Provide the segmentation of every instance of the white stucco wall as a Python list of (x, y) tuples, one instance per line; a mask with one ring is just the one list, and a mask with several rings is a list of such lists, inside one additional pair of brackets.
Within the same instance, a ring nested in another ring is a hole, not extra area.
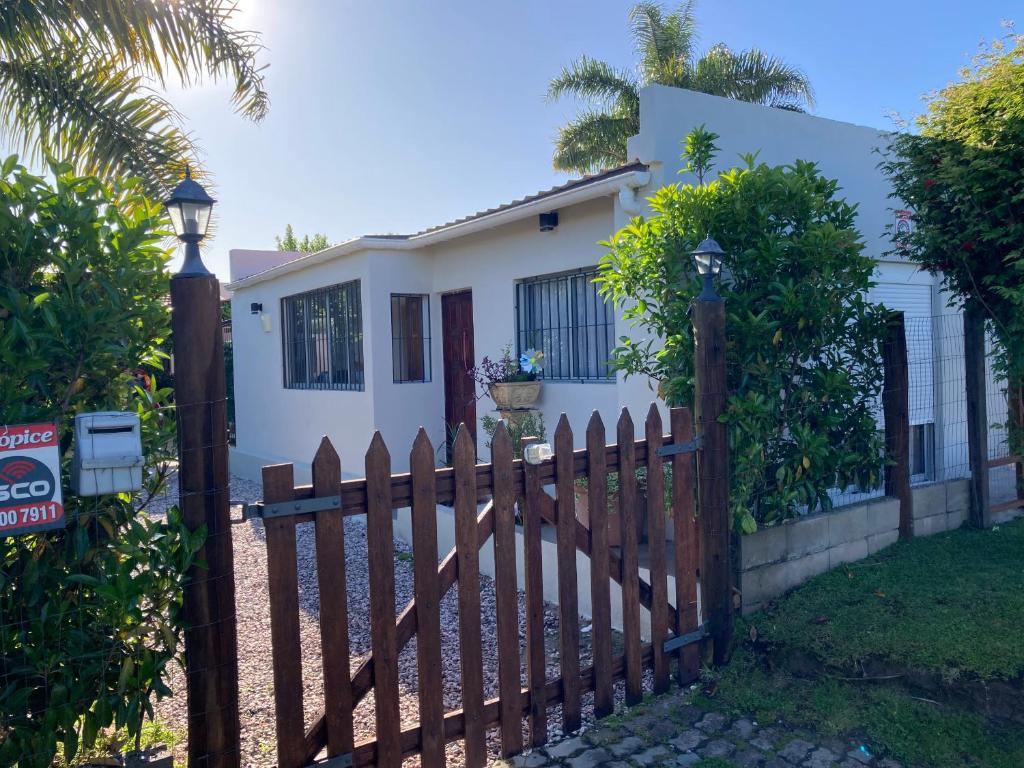
[(757, 152), (757, 161), (772, 165), (790, 163), (798, 159), (815, 161), (825, 175), (839, 180), (843, 197), (860, 205), (856, 224), (864, 237), (869, 255), (878, 258), (890, 247), (884, 231), (892, 216), (888, 182), (877, 166), (881, 157), (874, 150), (886, 144), (885, 133), (875, 129), (784, 110), (663, 86), (651, 86), (641, 90), (641, 132), (629, 140), (627, 156), (650, 164), (653, 189), (669, 183), (694, 181), (692, 174), (680, 174), (685, 135), (700, 125), (718, 134), (719, 151), (714, 168), (720, 170), (744, 164), (741, 155)]
[[(262, 463), (295, 462), (297, 479), (309, 481), (309, 467), (322, 435), (329, 435), (341, 455), (343, 474), (350, 477), (362, 477), (362, 457), (368, 444), (362, 437), (373, 432), (375, 406), (372, 394), (375, 381), (375, 355), (376, 325), (366, 321), (372, 310), (370, 290), (370, 263), (374, 256), (370, 251), (236, 290), (232, 298), (236, 416), (236, 445), (231, 454), (232, 471), (245, 477), (258, 478)], [(355, 279), (361, 280), (364, 343), (365, 389), (361, 391), (286, 389), (283, 383), (283, 350), (281, 330), (281, 299), (294, 294)], [(259, 316), (250, 315), (249, 308), (252, 302), (262, 303), (264, 312), (270, 316), (271, 330), (264, 333)], [(351, 440), (351, 435), (360, 435), (359, 441)], [(362, 442), (362, 449), (354, 450)]]
[[(613, 232), (613, 201), (608, 197), (559, 210), (559, 225), (551, 232), (539, 232), (536, 219), (532, 218), (483, 233), (437, 245), (427, 249), (435, 263), (433, 290), (435, 296), (471, 287), (473, 294), (474, 344), (477, 361), (488, 355), (494, 360), (505, 345), (515, 342), (515, 282), (522, 279), (596, 265), (602, 254), (599, 243)], [(583, 446), (586, 425), (593, 410), (599, 410), (612, 435), (618, 410), (618, 394), (614, 383), (595, 382), (545, 381), (537, 407), (543, 412), (548, 435), (552, 436), (560, 414), (567, 413), (578, 446)], [(495, 406), (485, 395), (477, 404), (479, 450), (482, 460), (489, 456), (485, 445), (486, 437), (479, 423)], [(432, 332), (440, 339), (440, 299), (432, 309)], [(438, 342), (434, 353), (435, 371), (441, 371), (441, 348)], [(439, 423), (443, 417), (443, 392), (436, 412)]]

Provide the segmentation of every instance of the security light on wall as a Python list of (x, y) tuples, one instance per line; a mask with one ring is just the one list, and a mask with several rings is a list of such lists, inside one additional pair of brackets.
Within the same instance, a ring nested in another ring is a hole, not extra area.
[(558, 211), (552, 211), (550, 212), (539, 214), (538, 220), (539, 226), (539, 231), (544, 232), (553, 231), (558, 225)]

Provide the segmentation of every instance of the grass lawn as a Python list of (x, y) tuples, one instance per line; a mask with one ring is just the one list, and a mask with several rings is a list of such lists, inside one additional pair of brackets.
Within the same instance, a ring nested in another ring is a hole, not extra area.
[[(857, 734), (874, 752), (888, 755), (911, 765), (932, 768), (1019, 768), (1024, 765), (1024, 725), (989, 721), (973, 708), (942, 704), (892, 681), (849, 681), (862, 660), (877, 660), (939, 674), (952, 686), (960, 680), (988, 681), (1015, 678), (1024, 674), (1024, 524), (1023, 520), (986, 532), (963, 530), (893, 546), (869, 559), (816, 578), (779, 603), (771, 612), (753, 615), (738, 628), (742, 639), (731, 664), (718, 674), (713, 695), (701, 694), (697, 702), (755, 715), (761, 723), (781, 719), (824, 735)], [(812, 677), (795, 676), (779, 662), (793, 652), (816, 659), (825, 671)]]

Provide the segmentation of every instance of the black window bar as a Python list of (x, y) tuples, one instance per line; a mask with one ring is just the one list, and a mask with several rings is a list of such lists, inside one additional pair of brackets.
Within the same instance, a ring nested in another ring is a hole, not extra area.
[(614, 345), (614, 306), (600, 295), (594, 280), (598, 273), (596, 267), (563, 273), (530, 278), (516, 283), (517, 353), (532, 349), (543, 350), (545, 357), (542, 378), (549, 380), (580, 381), (611, 381), (616, 376), (609, 362)]
[(356, 280), (283, 298), (282, 303), (282, 336), (284, 348), (284, 387), (291, 389), (343, 390), (364, 390), (363, 333), (362, 324), (360, 281)]
[(401, 383), (429, 382), (431, 378), (431, 350), (429, 300), (428, 295), (408, 294), (391, 294), (392, 345), (393, 359), (393, 382)]

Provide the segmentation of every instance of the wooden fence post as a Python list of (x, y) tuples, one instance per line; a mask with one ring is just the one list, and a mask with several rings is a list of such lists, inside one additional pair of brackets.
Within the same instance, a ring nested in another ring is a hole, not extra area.
[(988, 425), (986, 391), (986, 376), (985, 317), (983, 307), (976, 299), (967, 299), (963, 313), (964, 331), (964, 350), (969, 463), (971, 471), (969, 521), (973, 527), (984, 528), (990, 525), (990, 504), (988, 450)]
[(703, 611), (714, 646), (714, 663), (725, 664), (730, 656), (733, 619), (732, 592), (733, 570), (731, 560), (727, 429), (719, 420), (724, 412), (727, 392), (725, 349), (725, 308), (723, 299), (713, 295), (707, 298), (703, 294), (693, 304), (693, 318), (695, 347), (696, 411), (698, 430), (702, 444), (697, 456), (698, 474), (698, 517), (700, 537), (700, 587)]
[(188, 765), (193, 768), (238, 768), (240, 759), (237, 648), (232, 537), (230, 522), (226, 382), (218, 282), (213, 275), (190, 272), (176, 275), (171, 281), (172, 330), (175, 350), (175, 396), (178, 424), (179, 502), (185, 524), (191, 531), (206, 526), (207, 539), (189, 573), (184, 590), (186, 680), (188, 719)]
[(913, 504), (910, 483), (909, 446), (909, 385), (908, 360), (904, 316), (903, 312), (890, 312), (882, 350), (884, 380), (882, 395), (885, 430), (886, 456), (895, 462), (886, 464), (884, 471), (884, 489), (887, 496), (898, 498), (900, 503), (899, 528), (900, 538), (911, 538), (913, 534)]

